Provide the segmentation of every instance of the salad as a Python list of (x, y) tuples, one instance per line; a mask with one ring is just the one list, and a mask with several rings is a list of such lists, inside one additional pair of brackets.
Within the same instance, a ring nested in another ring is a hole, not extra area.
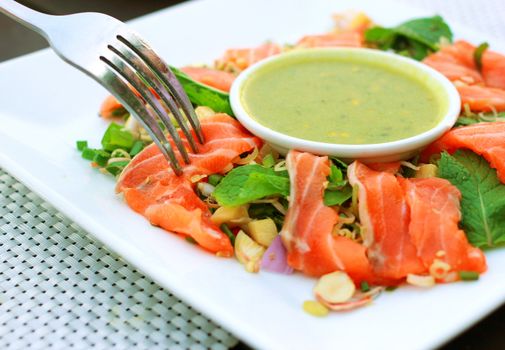
[[(384, 290), (392, 290), (406, 283), (420, 287), (430, 287), (440, 283), (477, 280), (487, 268), (484, 250), (503, 245), (505, 237), (505, 56), (490, 50), (487, 42), (476, 46), (462, 40), (454, 42), (451, 30), (441, 17), (417, 18), (390, 28), (377, 25), (363, 13), (334, 14), (335, 26), (330, 33), (305, 36), (294, 44), (284, 45), (268, 42), (254, 48), (228, 50), (210, 66), (172, 67), (196, 109), (206, 141), (196, 153), (190, 153), (191, 164), (184, 167), (183, 176), (176, 176), (147, 133), (114, 97), (107, 97), (100, 110), (101, 116), (111, 121), (102, 139), (101, 148), (91, 148), (86, 141), (77, 141), (77, 147), (83, 157), (101, 172), (117, 178), (116, 190), (133, 210), (147, 218), (150, 223), (182, 236), (190, 243), (220, 257), (235, 257), (249, 272), (300, 273), (317, 278), (313, 299), (304, 303), (303, 308), (312, 315), (324, 316), (331, 310), (347, 310), (368, 304)], [(262, 59), (288, 51), (316, 47), (364, 47), (390, 51), (421, 61), (437, 70), (454, 83), (462, 99), (461, 115), (456, 126), (409, 161), (365, 164), (355, 161), (349, 164), (335, 158), (291, 150), (284, 157), (259, 138), (248, 132), (233, 116), (228, 97), (230, 86), (239, 72)]]

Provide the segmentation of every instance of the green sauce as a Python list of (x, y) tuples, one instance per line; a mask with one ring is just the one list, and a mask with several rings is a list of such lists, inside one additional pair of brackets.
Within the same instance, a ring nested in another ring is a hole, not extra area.
[(360, 144), (381, 143), (404, 139), (424, 132), (434, 127), (441, 119), (446, 108), (437, 97), (427, 81), (410, 73), (405, 69), (395, 68), (377, 61), (355, 57), (343, 57), (324, 55), (320, 57), (312, 55), (291, 55), (293, 56), (262, 67), (245, 81), (241, 93), (242, 103), (248, 113), (259, 123), (271, 129), (294, 137), (321, 142), (347, 144)]

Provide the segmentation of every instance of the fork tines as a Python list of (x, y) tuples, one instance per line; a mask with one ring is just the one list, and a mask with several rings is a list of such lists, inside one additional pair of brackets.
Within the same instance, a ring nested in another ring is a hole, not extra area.
[[(117, 35), (117, 42), (108, 46), (109, 51), (99, 58), (114, 71), (108, 78), (108, 87), (125, 106), (129, 106), (144, 127), (149, 133), (164, 155), (169, 160), (174, 171), (178, 176), (183, 172), (178, 158), (170, 142), (166, 137), (163, 129), (159, 124), (155, 116), (157, 116), (170, 135), (183, 161), (188, 165), (190, 161), (186, 148), (175, 127), (167, 110), (172, 114), (185, 136), (192, 151), (196, 153), (198, 149), (195, 137), (189, 128), (185, 118), (187, 118), (199, 142), (203, 144), (204, 140), (199, 122), (191, 103), (178, 80), (159, 56), (144, 42), (137, 36), (133, 34), (123, 35)], [(141, 99), (132, 91), (128, 84), (136, 90), (141, 97)]]

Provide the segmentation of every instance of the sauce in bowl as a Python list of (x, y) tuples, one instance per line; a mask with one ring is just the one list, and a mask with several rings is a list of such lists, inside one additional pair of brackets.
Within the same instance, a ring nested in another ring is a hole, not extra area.
[(320, 57), (310, 58), (299, 56), (263, 68), (243, 84), (241, 97), (244, 108), (256, 121), (272, 129), (294, 137), (321, 142), (347, 144), (361, 144), (389, 142), (413, 136), (431, 129), (439, 122), (444, 112), (441, 103), (429, 88), (417, 79), (391, 67), (381, 66), (380, 62), (369, 62), (349, 61), (341, 57)]
[(336, 156), (346, 160), (359, 159), (363, 161), (390, 161), (410, 158), (421, 148), (439, 137), (454, 125), (460, 110), (460, 97), (452, 83), (439, 73), (422, 63), (394, 54), (372, 49), (335, 48), (298, 50), (272, 57), (249, 67), (233, 83), (230, 95), (231, 106), (238, 120), (254, 134), (262, 138), (283, 154), (289, 149)]

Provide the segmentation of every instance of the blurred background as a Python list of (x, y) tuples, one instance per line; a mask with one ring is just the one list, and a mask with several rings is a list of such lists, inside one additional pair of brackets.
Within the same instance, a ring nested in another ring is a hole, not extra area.
[[(51, 14), (68, 14), (77, 12), (90, 11), (106, 13), (124, 21), (170, 6), (183, 2), (174, 0), (40, 0), (18, 0), (19, 2), (39, 11)], [(441, 14), (449, 20), (458, 21), (458, 16), (479, 12), (481, 17), (486, 19), (469, 23), (470, 27), (489, 33), (498, 38), (503, 38), (505, 34), (505, 26), (501, 20), (505, 11), (505, 0), (457, 0), (458, 11), (448, 11), (446, 6), (449, 1), (431, 0), (402, 0), (419, 7), (424, 7)], [(465, 349), (505, 349), (505, 338), (502, 333), (505, 328), (505, 307), (502, 307), (472, 328), (443, 347), (442, 350)], [(0, 62), (46, 47), (47, 43), (37, 34), (27, 29), (5, 16), (0, 15)], [(248, 349), (244, 344), (239, 344), (236, 349)]]

